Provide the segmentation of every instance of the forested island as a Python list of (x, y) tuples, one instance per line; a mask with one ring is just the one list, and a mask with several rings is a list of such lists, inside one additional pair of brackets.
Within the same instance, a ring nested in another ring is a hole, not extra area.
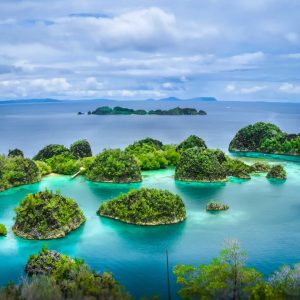
[(14, 233), (19, 236), (26, 239), (51, 239), (64, 237), (69, 232), (78, 228), (81, 224), (85, 222), (85, 217), (75, 201), (69, 198), (62, 196), (59, 192), (54, 193), (50, 191), (46, 190), (33, 194), (28, 194), (20, 203), (16, 210), (16, 216), (13, 228)]
[(247, 126), (239, 130), (233, 139), (230, 143), (229, 147), (229, 151), (236, 152), (258, 152), (270, 154), (295, 155), (300, 155), (300, 134), (289, 134), (282, 131), (279, 127), (275, 125), (270, 123), (259, 122), (252, 125)]
[(101, 300), (107, 299), (114, 300), (133, 300), (129, 293), (116, 281), (112, 274), (105, 272), (101, 274), (93, 270), (80, 259), (74, 259), (55, 251), (44, 248), (38, 254), (31, 255), (25, 267), (25, 272), (28, 277), (23, 277), (21, 283), (15, 285), (11, 283), (0, 290), (0, 299), (23, 300), (41, 299), (50, 300), (63, 300), (78, 299)]
[[(202, 110), (198, 110), (194, 108), (184, 108), (176, 107), (171, 109), (165, 110), (159, 109), (147, 111), (143, 109), (134, 109), (126, 108), (118, 106), (112, 108), (108, 106), (103, 106), (99, 107), (93, 111), (89, 111), (88, 114), (99, 115), (148, 115), (200, 115), (204, 115), (208, 114), (206, 112)], [(79, 115), (83, 114), (82, 112), (78, 112)]]
[(166, 190), (160, 190), (143, 188), (139, 190), (132, 190), (126, 194), (122, 194), (118, 197), (109, 201), (102, 203), (98, 211), (98, 215), (119, 220), (123, 222), (138, 225), (146, 225), (150, 226), (157, 225), (174, 224), (183, 221), (186, 217), (186, 211), (185, 206), (181, 198), (177, 195), (175, 195)]

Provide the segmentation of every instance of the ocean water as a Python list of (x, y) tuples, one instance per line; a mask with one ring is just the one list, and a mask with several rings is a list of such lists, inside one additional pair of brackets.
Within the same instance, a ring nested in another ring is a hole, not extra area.
[[(122, 284), (136, 297), (159, 294), (166, 299), (166, 263), (165, 250), (169, 251), (170, 268), (179, 263), (199, 264), (208, 262), (217, 255), (225, 239), (237, 237), (248, 254), (247, 264), (256, 268), (267, 275), (283, 264), (292, 264), (300, 261), (300, 159), (291, 157), (259, 156), (255, 158), (250, 154), (243, 158), (246, 162), (267, 161), (271, 163), (283, 163), (287, 171), (288, 178), (285, 182), (270, 181), (263, 175), (253, 176), (251, 180), (240, 180), (232, 178), (226, 183), (183, 183), (174, 180), (174, 169), (143, 172), (143, 183), (125, 185), (93, 183), (81, 177), (72, 180), (67, 176), (47, 176), (41, 182), (12, 189), (0, 193), (0, 223), (6, 224), (9, 230), (8, 236), (0, 239), (0, 285), (21, 278), (26, 261), (30, 255), (40, 250), (45, 243), (51, 248), (72, 256), (82, 258), (92, 267), (98, 271), (111, 271)], [(166, 142), (176, 143), (192, 133), (198, 134), (206, 139), (209, 146), (226, 150), (229, 142), (238, 128), (255, 121), (268, 121), (273, 122), (289, 132), (299, 132), (300, 114), (300, 106), (295, 104), (272, 104), (217, 103), (198, 105), (208, 111), (208, 116), (202, 117), (118, 116), (77, 116), (76, 111), (85, 109), (78, 104), (71, 110), (72, 104), (58, 104), (39, 106), (0, 106), (0, 124), (1, 152), (6, 152), (9, 148), (20, 147), (29, 156), (33, 155), (40, 147), (50, 142), (63, 143), (67, 144), (78, 138), (88, 138), (91, 142), (95, 153), (105, 147), (123, 147), (134, 140), (147, 136), (152, 136)], [(84, 212), (87, 222), (77, 230), (62, 239), (47, 241), (29, 241), (16, 237), (11, 230), (13, 223), (14, 209), (27, 193), (37, 192), (46, 188), (57, 191), (76, 200)], [(133, 188), (140, 188), (141, 186), (167, 189), (182, 196), (187, 208), (187, 220), (175, 225), (152, 227), (140, 227), (97, 216), (96, 211), (101, 203)], [(230, 205), (229, 211), (214, 214), (205, 212), (205, 206), (211, 199)], [(178, 288), (172, 275), (171, 280), (174, 300)]]

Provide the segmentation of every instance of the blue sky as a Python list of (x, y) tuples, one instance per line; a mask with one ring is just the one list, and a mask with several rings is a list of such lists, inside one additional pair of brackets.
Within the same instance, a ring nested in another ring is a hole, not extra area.
[(173, 96), (184, 98), (200, 96), (214, 96), (221, 100), (270, 101), (300, 101), (300, 0), (141, 0), (137, 1), (127, 0), (112, 1), (102, 0), (27, 0), (1, 0), (0, 21), (0, 99), (41, 98), (76, 99), (106, 98), (121, 99), (143, 99)]

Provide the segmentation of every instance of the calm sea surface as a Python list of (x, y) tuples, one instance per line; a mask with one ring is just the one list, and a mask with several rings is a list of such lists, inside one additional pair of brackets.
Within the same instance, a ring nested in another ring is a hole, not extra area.
[[(249, 181), (230, 179), (228, 183), (214, 184), (197, 184), (175, 182), (173, 169), (143, 172), (143, 184), (121, 185), (92, 183), (81, 177), (72, 180), (67, 176), (52, 176), (44, 178), (41, 183), (19, 187), (0, 193), (0, 223), (4, 223), (9, 229), (8, 237), (0, 238), (0, 285), (21, 278), (25, 262), (30, 254), (37, 252), (45, 243), (51, 248), (72, 256), (83, 258), (90, 266), (99, 271), (107, 270), (113, 272), (117, 278), (135, 296), (161, 294), (162, 299), (166, 299), (166, 286), (165, 249), (169, 251), (171, 267), (179, 263), (187, 263), (198, 264), (207, 262), (217, 255), (224, 240), (228, 238), (238, 238), (248, 253), (248, 265), (255, 267), (267, 275), (284, 263), (291, 264), (300, 261), (300, 159), (291, 161), (287, 158), (280, 161), (287, 168), (288, 180), (282, 183), (271, 182), (263, 176), (255, 176)], [(0, 153), (6, 153), (8, 149), (17, 147), (23, 149), (27, 156), (32, 156), (43, 146), (49, 143), (61, 143), (68, 145), (78, 138), (86, 138), (91, 142), (94, 153), (109, 147), (124, 147), (135, 140), (148, 136), (159, 139), (166, 143), (177, 143), (191, 134), (196, 134), (204, 138), (209, 146), (226, 150), (229, 142), (239, 128), (257, 121), (273, 122), (287, 132), (300, 132), (300, 104), (219, 102), (197, 104), (198, 108), (208, 111), (208, 116), (76, 116), (78, 111), (87, 111), (96, 107), (95, 103), (77, 102), (73, 104), (9, 105), (0, 105)], [(87, 217), (87, 222), (78, 230), (61, 239), (49, 241), (28, 241), (15, 237), (10, 228), (13, 223), (14, 209), (25, 195), (45, 188), (57, 190), (77, 201)], [(186, 221), (177, 225), (153, 227), (141, 227), (125, 224), (97, 216), (96, 211), (101, 203), (121, 193), (141, 186), (167, 189), (180, 195), (186, 204), (188, 217)], [(207, 213), (204, 208), (211, 199), (229, 204), (230, 210), (216, 214)], [(273, 158), (243, 158), (247, 161), (268, 160), (271, 164), (279, 161)], [(172, 275), (172, 291), (175, 298), (177, 286)], [(173, 107), (178, 104), (159, 104), (159, 107)], [(144, 103), (148, 109), (156, 106), (151, 103)], [(130, 106), (141, 107), (138, 103)]]

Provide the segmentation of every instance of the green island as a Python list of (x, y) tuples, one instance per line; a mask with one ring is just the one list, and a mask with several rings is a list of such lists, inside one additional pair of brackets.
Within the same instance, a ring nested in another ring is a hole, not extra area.
[(143, 188), (139, 190), (132, 190), (126, 194), (122, 194), (118, 197), (109, 201), (102, 203), (98, 211), (99, 216), (111, 218), (127, 223), (138, 225), (145, 225), (149, 226), (157, 225), (174, 224), (185, 220), (186, 216), (186, 211), (185, 206), (181, 198), (177, 195), (175, 195), (166, 190), (160, 190)]
[(171, 166), (175, 166), (180, 156), (176, 149), (176, 146), (172, 145), (165, 145), (160, 141), (147, 137), (147, 138), (137, 141), (130, 145), (125, 148), (125, 152), (131, 154), (136, 158), (139, 165), (142, 170), (149, 170), (162, 169)]
[(0, 192), (10, 188), (33, 183), (41, 181), (41, 177), (38, 166), (35, 162), (20, 155), (9, 155), (11, 156), (0, 155)]
[(190, 148), (196, 147), (200, 148), (204, 150), (207, 149), (207, 146), (204, 140), (201, 138), (195, 135), (190, 135), (189, 137), (179, 144), (176, 148), (176, 150), (180, 153)]
[(107, 299), (114, 300), (133, 300), (129, 294), (116, 280), (111, 273), (105, 272), (101, 274), (94, 271), (80, 259), (75, 259), (52, 250), (48, 250), (44, 248), (38, 253), (30, 256), (25, 267), (26, 276), (19, 285), (10, 284), (0, 290), (0, 299), (23, 300), (35, 299), (56, 300), (84, 299), (95, 300), (103, 300)]
[(252, 125), (247, 126), (239, 130), (235, 136), (230, 143), (229, 147), (229, 151), (234, 152), (258, 152), (270, 154), (295, 155), (295, 156), (300, 155), (300, 134), (289, 134), (282, 131), (279, 127), (275, 125), (270, 123), (259, 122)]
[(186, 150), (181, 154), (180, 158), (176, 167), (175, 175), (175, 179), (180, 181), (209, 182), (222, 182), (227, 180), (227, 175), (226, 170), (223, 164), (226, 160), (225, 154), (220, 150), (214, 150), (208, 149), (204, 150), (198, 147), (194, 147)]
[(276, 165), (272, 166), (268, 173), (266, 177), (272, 179), (278, 179), (283, 180), (287, 179), (286, 171), (282, 165)]
[(90, 166), (86, 173), (87, 179), (97, 182), (118, 183), (124, 183), (141, 182), (142, 180), (141, 171), (137, 161), (133, 155), (119, 149), (107, 149), (97, 155), (94, 161)]
[(23, 199), (15, 210), (16, 212), (15, 223), (12, 228), (15, 234), (26, 239), (34, 239), (41, 240), (52, 239), (64, 237), (68, 233), (78, 228), (81, 224), (85, 222), (85, 217), (75, 201), (69, 198), (62, 196), (59, 192), (54, 193), (50, 191), (46, 190), (33, 194), (29, 194)]
[[(99, 107), (93, 111), (89, 111), (88, 114), (99, 115), (133, 115), (131, 114), (140, 115), (148, 115), (146, 114), (153, 115), (204, 115), (208, 114), (206, 112), (202, 110), (198, 110), (194, 108), (184, 108), (176, 107), (171, 109), (165, 110), (159, 109), (147, 111), (142, 109), (136, 109), (138, 110), (117, 106), (113, 108), (106, 106), (102, 106), (100, 107)], [(77, 114), (82, 115), (82, 111)]]
[(5, 225), (4, 224), (0, 224), (0, 236), (6, 236), (7, 234), (7, 230)]
[(299, 269), (299, 263), (292, 267), (285, 265), (269, 276), (266, 280), (261, 272), (246, 265), (247, 254), (240, 246), (238, 240), (226, 240), (218, 257), (214, 258), (210, 263), (197, 266), (180, 264), (176, 265), (173, 272), (177, 279), (177, 283), (181, 286), (178, 293), (182, 299), (209, 299), (213, 300), (226, 299), (271, 300), (299, 299), (300, 290), (299, 285), (300, 276)]
[(206, 209), (208, 211), (222, 211), (230, 209), (228, 205), (219, 203), (215, 201), (211, 201), (207, 204)]

